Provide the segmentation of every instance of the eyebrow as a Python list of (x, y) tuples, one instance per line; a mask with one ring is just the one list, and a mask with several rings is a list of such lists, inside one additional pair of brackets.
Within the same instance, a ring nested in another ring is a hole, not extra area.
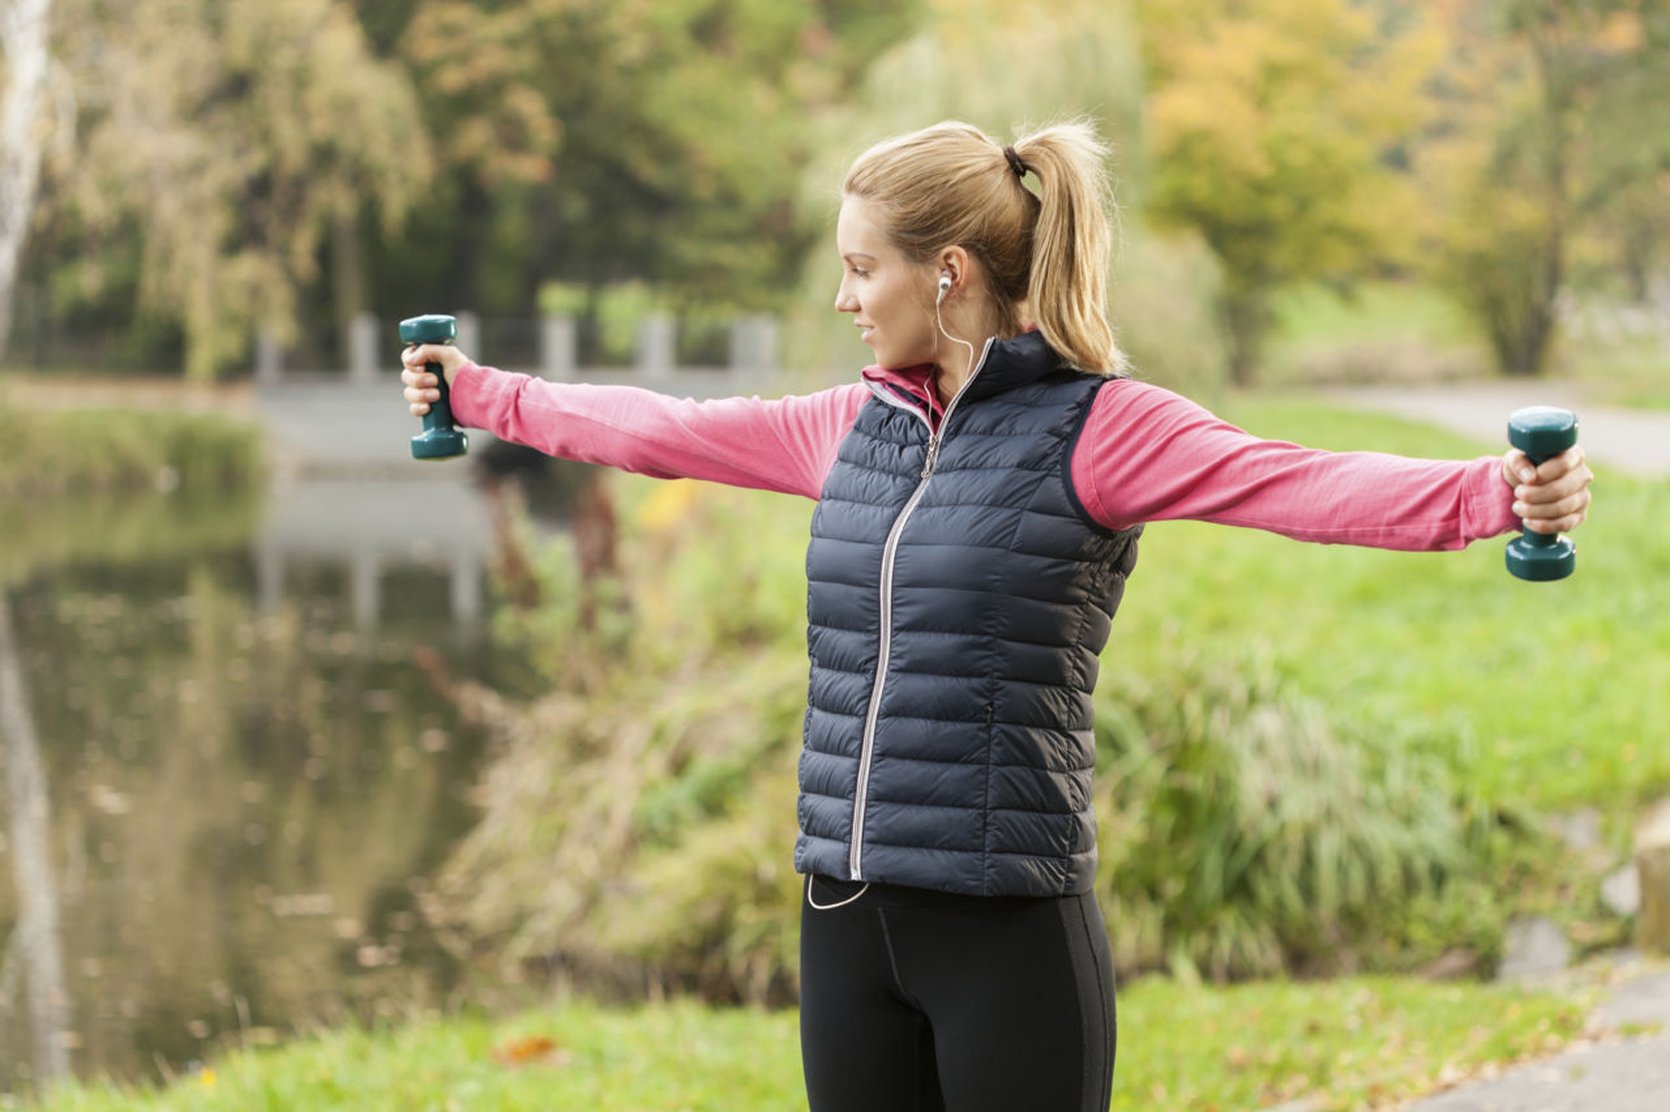
[(858, 259), (863, 259), (872, 262), (877, 261), (876, 257), (865, 253), (848, 253), (842, 255), (843, 260), (850, 261)]

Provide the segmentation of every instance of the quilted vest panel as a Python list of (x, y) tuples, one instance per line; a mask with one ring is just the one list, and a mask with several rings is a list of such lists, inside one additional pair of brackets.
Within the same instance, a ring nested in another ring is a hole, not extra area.
[(920, 403), (880, 383), (843, 443), (814, 513), (807, 559), (810, 681), (800, 775), (798, 871), (980, 895), (1060, 896), (1090, 890), (1097, 860), (1090, 786), (1095, 754), (1091, 702), (1102, 648), (1136, 554), (1137, 529), (1112, 534), (1089, 519), (1069, 486), (1070, 449), (1103, 379), (1066, 368), (1035, 332), (989, 345), (980, 369), (945, 415), (936, 445)]

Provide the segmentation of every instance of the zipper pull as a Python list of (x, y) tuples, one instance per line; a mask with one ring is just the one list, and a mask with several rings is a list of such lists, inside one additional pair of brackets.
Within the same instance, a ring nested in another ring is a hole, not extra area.
[(931, 477), (935, 464), (940, 442), (940, 435), (936, 433), (930, 436), (924, 467), (920, 477), (925, 480)]

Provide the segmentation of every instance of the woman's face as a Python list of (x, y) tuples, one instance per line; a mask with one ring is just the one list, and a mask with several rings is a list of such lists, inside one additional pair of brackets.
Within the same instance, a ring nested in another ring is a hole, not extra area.
[(837, 310), (854, 314), (855, 324), (863, 330), (861, 340), (872, 348), (879, 364), (893, 369), (932, 363), (936, 356), (938, 334), (934, 319), (934, 304), (937, 291), (937, 273), (931, 264), (910, 264), (890, 243), (871, 215), (870, 203), (850, 196), (844, 200), (837, 223), (837, 246), (845, 266), (835, 305)]

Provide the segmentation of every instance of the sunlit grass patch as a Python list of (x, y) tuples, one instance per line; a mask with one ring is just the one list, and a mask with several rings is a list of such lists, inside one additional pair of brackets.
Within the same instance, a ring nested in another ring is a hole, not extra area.
[[(494, 1022), (470, 1019), (421, 1022), (387, 1032), (339, 1031), (273, 1050), (230, 1053), (163, 1090), (75, 1087), (30, 1108), (46, 1112), (277, 1112), (346, 1109), (397, 1112), (493, 1109), (497, 1112), (685, 1110), (689, 1112), (744, 1112), (804, 1108), (795, 1011), (714, 1010), (683, 1002), (621, 1011), (573, 1002)], [(1577, 1036), (1584, 1008), (1572, 1000), (1486, 986), (1369, 979), (1319, 983), (1261, 983), (1228, 988), (1191, 987), (1149, 979), (1121, 992), (1114, 1109), (1244, 1109), (1309, 1095), (1324, 1108), (1351, 1108), (1422, 1092), (1495, 1063), (1546, 1053)]]
[(1484, 1066), (1548, 1054), (1581, 1033), (1585, 1008), (1571, 999), (1475, 984), (1436, 984), (1412, 980), (1353, 978), (1321, 983), (1268, 982), (1217, 988), (1192, 988), (1163, 980), (1143, 981), (1120, 997), (1120, 1053), (1113, 1105), (1115, 1110), (1224, 1110), (1257, 1108), (1309, 1096), (1321, 1110), (1373, 1107), (1426, 1092), (1479, 1071)]

